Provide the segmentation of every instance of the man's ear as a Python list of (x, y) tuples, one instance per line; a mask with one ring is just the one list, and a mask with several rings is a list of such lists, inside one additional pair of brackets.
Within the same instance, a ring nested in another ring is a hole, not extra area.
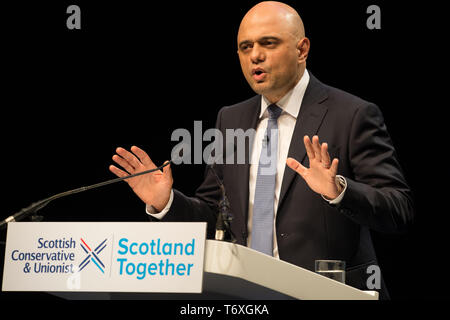
[(307, 59), (309, 52), (310, 46), (310, 42), (308, 38), (304, 37), (297, 43), (298, 59), (299, 63), (305, 63)]

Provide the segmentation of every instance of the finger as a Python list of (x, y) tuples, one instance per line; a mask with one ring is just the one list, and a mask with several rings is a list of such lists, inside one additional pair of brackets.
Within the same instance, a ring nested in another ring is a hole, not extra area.
[(316, 160), (321, 161), (321, 149), (319, 141), (319, 137), (316, 135), (314, 135), (312, 140), (312, 144), (314, 152), (314, 153)]
[(328, 152), (328, 147), (327, 143), (323, 143), (321, 146), (321, 151), (322, 165), (327, 168), (331, 168), (330, 167), (331, 160)]
[(126, 160), (117, 155), (114, 155), (112, 158), (113, 161), (119, 165), (129, 173), (131, 174), (134, 173), (135, 170), (134, 169)]
[(315, 158), (314, 153), (313, 147), (311, 142), (308, 136), (306, 134), (304, 137), (304, 143), (307, 153), (309, 159), (311, 160)]
[(330, 170), (333, 176), (336, 176), (338, 171), (338, 166), (339, 162), (338, 158), (334, 158), (330, 168)]
[(142, 164), (137, 158), (137, 157), (130, 152), (126, 150), (123, 148), (120, 147), (116, 149), (117, 154), (121, 156), (123, 158), (135, 169), (137, 169), (142, 166)]
[(291, 169), (295, 171), (302, 176), (309, 170), (296, 160), (292, 158), (287, 158), (286, 163)]
[(147, 167), (151, 168), (155, 168), (156, 166), (146, 152), (140, 148), (136, 146), (132, 146), (131, 149), (131, 150), (139, 159), (142, 164)]
[(129, 174), (113, 165), (110, 165), (109, 168), (109, 170), (117, 176), (121, 178), (124, 177), (128, 176)]

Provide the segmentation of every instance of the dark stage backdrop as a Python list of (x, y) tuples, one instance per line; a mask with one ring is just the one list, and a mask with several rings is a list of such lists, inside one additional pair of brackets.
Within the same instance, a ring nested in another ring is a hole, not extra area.
[[(171, 142), (171, 132), (178, 128), (185, 128), (192, 132), (195, 119), (203, 121), (203, 130), (213, 127), (219, 108), (251, 97), (253, 93), (242, 76), (236, 51), (236, 36), (240, 20), (253, 3), (248, 1), (171, 2), (135, 1), (74, 1), (25, 1), (2, 4), (0, 24), (2, 60), (1, 75), (1, 153), (2, 197), (0, 218), (4, 218), (35, 201), (59, 192), (113, 178), (108, 169), (116, 147), (141, 146), (159, 164), (170, 158), (170, 152), (177, 142)], [(439, 208), (448, 201), (447, 190), (436, 183), (448, 180), (445, 135), (439, 130), (445, 130), (444, 103), (433, 99), (426, 89), (438, 82), (433, 75), (441, 69), (430, 67), (430, 45), (439, 38), (439, 20), (432, 17), (443, 8), (429, 6), (424, 8), (409, 2), (392, 4), (384, 1), (288, 1), (302, 16), (312, 46), (306, 68), (324, 83), (340, 88), (375, 103), (381, 108), (407, 178), (414, 192), (416, 205), (416, 223), (407, 235), (373, 234), (381, 268), (393, 299), (448, 297), (449, 280), (436, 260), (446, 257), (448, 213)], [(41, 211), (45, 221), (147, 221), (143, 204), (124, 182), (56, 201)], [(183, 165), (173, 168), (175, 187), (191, 196), (201, 181), (205, 167), (201, 165)], [(81, 7), (81, 30), (68, 30), (66, 8), (73, 3)], [(372, 3), (381, 7), (381, 30), (368, 30), (366, 9)]]

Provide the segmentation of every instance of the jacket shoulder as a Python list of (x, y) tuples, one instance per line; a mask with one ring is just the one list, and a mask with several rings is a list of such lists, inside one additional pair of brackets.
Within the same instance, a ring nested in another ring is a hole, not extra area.
[(373, 103), (353, 94), (348, 92), (341, 89), (326, 85), (328, 93), (328, 101), (327, 101), (330, 105), (334, 105), (349, 109), (349, 111), (355, 111), (360, 108), (371, 105), (375, 105)]
[(219, 112), (220, 113), (226, 113), (227, 115), (232, 114), (238, 113), (240, 114), (247, 111), (249, 112), (253, 112), (258, 109), (259, 109), (260, 105), (261, 97), (260, 95), (256, 95), (248, 99), (237, 103), (232, 105), (222, 107)]

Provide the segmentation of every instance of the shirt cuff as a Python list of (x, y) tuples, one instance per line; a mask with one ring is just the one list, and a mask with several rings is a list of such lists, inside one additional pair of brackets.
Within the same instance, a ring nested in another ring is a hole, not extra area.
[(336, 198), (332, 200), (327, 199), (327, 198), (322, 195), (322, 198), (326, 201), (331, 205), (336, 205), (340, 203), (344, 196), (347, 188), (347, 183), (346, 179), (342, 176), (340, 175), (336, 175), (336, 182), (340, 184), (343, 188), (343, 189), (339, 196)]
[(173, 189), (172, 188), (170, 195), (169, 200), (167, 204), (161, 212), (157, 212), (156, 208), (155, 208), (151, 205), (146, 204), (146, 213), (151, 216), (159, 220), (163, 219), (164, 217), (170, 209), (170, 208), (172, 204), (174, 195), (173, 193)]

